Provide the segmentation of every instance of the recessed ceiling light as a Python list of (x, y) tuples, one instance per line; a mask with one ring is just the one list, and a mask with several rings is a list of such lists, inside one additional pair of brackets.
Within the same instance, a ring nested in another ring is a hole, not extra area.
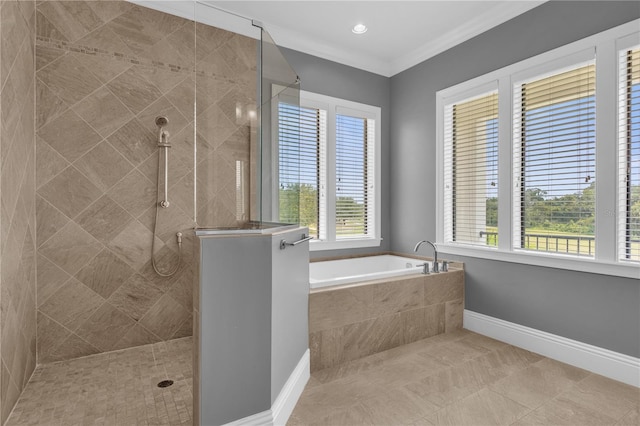
[(352, 32), (355, 34), (364, 34), (369, 29), (363, 24), (358, 24), (353, 27)]

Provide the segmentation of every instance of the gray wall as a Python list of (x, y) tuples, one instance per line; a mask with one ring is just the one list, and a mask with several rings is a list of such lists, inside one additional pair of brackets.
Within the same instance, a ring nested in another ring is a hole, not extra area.
[(195, 299), (198, 311), (195, 340), (200, 350), (197, 359), (196, 370), (200, 372), (194, 395), (201, 425), (224, 424), (265, 411), (272, 406), (308, 348), (308, 279), (309, 275), (308, 242), (280, 250), (281, 239), (291, 242), (297, 241), (303, 233), (309, 233), (307, 228), (296, 229), (274, 234), (199, 236), (199, 281)]
[(199, 388), (196, 392), (200, 405), (200, 425), (216, 425), (225, 424), (269, 409), (271, 405), (271, 299), (272, 295), (271, 278), (271, 237), (260, 236), (228, 237), (229, 236), (200, 238), (201, 244), (199, 296), (198, 307), (200, 314), (199, 334), (195, 339), (200, 342)]
[(316, 251), (311, 253), (312, 258), (344, 255), (346, 253), (354, 254), (386, 251), (390, 250), (390, 183), (391, 177), (389, 172), (390, 162), (390, 79), (382, 76), (323, 59), (293, 50), (282, 48), (282, 52), (286, 59), (301, 78), (301, 89), (307, 91), (381, 107), (382, 119), (381, 151), (382, 160), (381, 164), (382, 170), (382, 201), (381, 224), (383, 241), (380, 247), (350, 250)]
[(309, 292), (309, 281), (308, 242), (294, 246), (289, 246), (283, 250), (279, 248), (281, 239), (291, 242), (299, 240), (302, 233), (308, 234), (308, 228), (300, 228), (295, 230), (273, 235), (271, 243), (272, 267), (271, 351), (271, 402), (272, 406), (309, 346), (308, 312)]
[[(553, 2), (544, 4), (526, 13), (391, 78), (391, 138), (390, 189), (392, 251), (409, 252), (418, 239), (435, 239), (436, 206), (435, 202), (436, 92), (445, 88), (640, 17), (640, 4), (636, 2)], [(633, 356), (640, 357), (640, 285), (637, 280), (463, 257), (458, 257), (467, 264), (465, 305), (467, 309)]]

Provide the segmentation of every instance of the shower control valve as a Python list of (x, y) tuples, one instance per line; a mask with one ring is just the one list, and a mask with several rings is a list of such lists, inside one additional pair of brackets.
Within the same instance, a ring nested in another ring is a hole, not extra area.
[(160, 207), (164, 208), (168, 208), (170, 204), (169, 201), (164, 200), (159, 202)]

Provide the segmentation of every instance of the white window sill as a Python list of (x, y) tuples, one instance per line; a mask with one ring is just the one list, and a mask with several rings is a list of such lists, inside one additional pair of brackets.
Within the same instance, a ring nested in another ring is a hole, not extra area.
[(366, 239), (358, 239), (334, 241), (324, 241), (312, 240), (310, 243), (310, 251), (317, 251), (341, 249), (349, 249), (371, 247), (376, 247), (380, 246), (381, 238), (370, 238)]
[(558, 254), (551, 254), (539, 252), (517, 251), (509, 252), (501, 251), (496, 248), (475, 247), (452, 244), (446, 244), (442, 243), (438, 245), (438, 252), (444, 254), (449, 254), (500, 261), (569, 270), (637, 279), (640, 278), (640, 264), (628, 262), (612, 263), (599, 261), (587, 258), (579, 258)]

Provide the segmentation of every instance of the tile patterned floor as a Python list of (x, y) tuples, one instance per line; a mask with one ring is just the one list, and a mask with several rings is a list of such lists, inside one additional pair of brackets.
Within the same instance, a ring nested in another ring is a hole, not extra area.
[[(640, 425), (640, 390), (603, 377), (464, 330), (456, 332), (437, 336), (334, 367), (314, 372), (289, 421), (289, 426), (310, 425), (521, 425)], [(29, 425), (192, 425), (192, 402), (191, 337), (82, 358), (38, 367), (7, 422), (6, 426)], [(156, 383), (168, 378), (174, 380), (174, 386), (162, 389)]]
[(288, 422), (288, 426), (311, 425), (560, 425), (640, 425), (640, 389), (629, 386), (482, 336), (465, 330), (437, 336), (334, 367), (314, 372)]
[[(58, 426), (82, 425), (192, 425), (192, 338), (188, 337), (124, 350), (100, 354), (57, 363), (38, 366), (7, 422), (5, 426), (29, 425)], [(156, 384), (165, 379), (173, 379), (174, 385), (160, 389)]]

